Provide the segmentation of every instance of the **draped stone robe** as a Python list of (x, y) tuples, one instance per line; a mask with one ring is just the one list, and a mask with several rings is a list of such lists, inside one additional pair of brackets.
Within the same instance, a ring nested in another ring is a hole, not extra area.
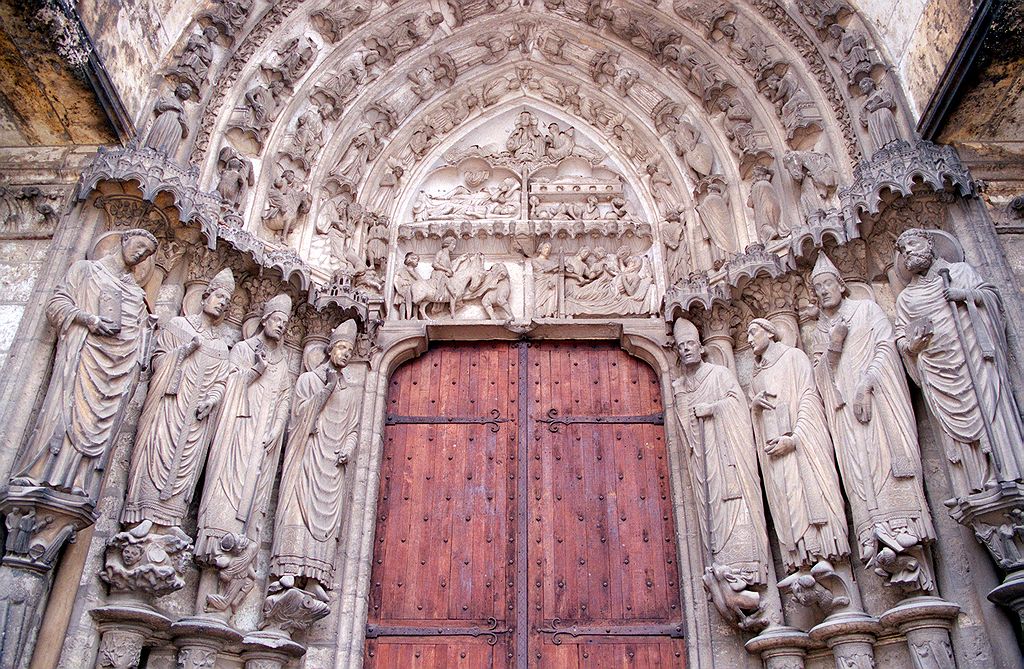
[[(140, 418), (122, 522), (137, 523), (147, 519), (164, 526), (179, 526), (187, 511), (207, 454), (215, 412), (199, 421), (195, 416), (200, 401), (209, 400), (218, 403), (223, 396), (229, 369), (227, 345), (209, 325), (204, 324), (201, 315), (172, 318), (157, 334), (152, 361), (153, 374)], [(186, 356), (185, 349), (197, 335), (201, 342), (198, 349)]]
[[(748, 405), (736, 378), (724, 367), (702, 362), (692, 376), (678, 378), (673, 383), (677, 417), (688, 462), (692, 489), (697, 500), (704, 554), (711, 556), (712, 565), (728, 566), (741, 574), (750, 585), (766, 585), (768, 559), (767, 533)], [(713, 416), (703, 419), (703, 430), (691, 411), (693, 406), (701, 403), (712, 403), (718, 408)]]
[[(868, 560), (874, 553), (876, 542), (872, 536), (876, 526), (892, 535), (906, 531), (921, 543), (934, 541), (935, 535), (922, 486), (916, 424), (905, 376), (896, 348), (892, 324), (874, 301), (844, 299), (834, 317), (820, 314), (814, 337), (814, 367), (816, 381), (824, 402), (826, 416), (834, 441), (840, 473), (851, 509), (862, 560)], [(853, 408), (858, 386), (869, 377), (875, 386), (871, 401), (871, 420), (865, 424), (856, 419)], [(838, 360), (832, 363), (827, 352), (831, 325), (841, 317), (848, 325), (848, 334)]]
[[(150, 318), (144, 292), (130, 273), (117, 273), (107, 258), (99, 261), (81, 260), (72, 265), (65, 280), (47, 303), (46, 317), (58, 331), (57, 347), (51, 380), (33, 432), (14, 470), (14, 483), (47, 486), (96, 500), (113, 441), (121, 425), (125, 408), (136, 390), (140, 369), (145, 366), (151, 331)], [(119, 332), (106, 336), (92, 333), (74, 319), (82, 312), (101, 316), (120, 324)]]
[[(937, 259), (927, 275), (915, 277), (899, 296), (897, 302), (896, 335), (898, 340), (905, 339), (912, 324), (927, 318), (932, 323), (933, 335), (929, 344), (916, 356), (907, 356), (908, 370), (921, 387), (929, 408), (940, 424), (945, 438), (954, 492), (959, 497), (981, 490), (997, 480), (1012, 481), (1022, 477), (1021, 447), (1024, 442), (1020, 418), (1008, 376), (1006, 333), (1000, 299), (994, 286), (985, 282), (970, 265)], [(955, 313), (944, 296), (944, 282), (937, 269), (949, 269), (952, 288), (981, 291), (982, 303), (970, 307), (964, 302), (957, 302)], [(961, 321), (964, 339), (961, 343), (955, 318)], [(990, 425), (991, 438), (985, 426), (986, 421)], [(974, 384), (971, 378), (972, 370), (976, 376)], [(987, 348), (992, 357), (984, 355)]]
[[(776, 408), (752, 412), (756, 445), (768, 500), (786, 569), (791, 572), (803, 566), (810, 567), (822, 559), (837, 560), (849, 555), (847, 528), (839, 482), (834, 463), (833, 445), (829, 434), (821, 399), (816, 388), (811, 363), (804, 351), (775, 342), (755, 364), (751, 387), (753, 396), (765, 391)], [(797, 448), (788, 454), (777, 456), (766, 454), (763, 447), (770, 440), (786, 435), (794, 436)]]
[[(196, 543), (196, 556), (204, 560), (216, 554), (217, 543), (226, 533), (241, 534), (253, 540), (258, 540), (276, 472), (284, 426), (287, 420), (292, 384), (283, 343), (268, 353), (268, 364), (263, 373), (258, 376), (254, 367), (256, 346), (262, 341), (260, 335), (238, 342), (231, 350), (229, 360), (231, 367), (219, 413), (207, 466), (206, 480), (198, 520), (199, 532)], [(279, 435), (264, 447), (262, 441), (267, 433)]]
[(278, 577), (289, 574), (314, 578), (326, 589), (332, 589), (333, 567), (340, 532), (345, 468), (339, 459), (347, 460), (357, 445), (363, 386), (350, 380), (352, 372), (344, 368), (333, 392), (327, 385), (326, 376), (329, 360), (316, 369), (302, 374), (296, 384), (276, 517), (271, 572)]

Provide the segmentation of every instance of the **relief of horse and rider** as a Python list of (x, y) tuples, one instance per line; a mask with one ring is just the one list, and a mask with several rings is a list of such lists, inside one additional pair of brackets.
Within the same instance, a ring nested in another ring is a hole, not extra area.
[(434, 256), (429, 277), (424, 279), (417, 270), (421, 258), (413, 251), (405, 255), (402, 267), (398, 268), (394, 279), (395, 305), (400, 319), (429, 319), (436, 316), (446, 308), (452, 320), (456, 317), (456, 312), (466, 303), (477, 302), (486, 313), (488, 319), (499, 320), (499, 310), (504, 313), (503, 319), (513, 319), (510, 303), (511, 287), (509, 273), (504, 264), (499, 262), (486, 269), (483, 253), (469, 253), (453, 258), (456, 240), (453, 236), (443, 238), (440, 250)]

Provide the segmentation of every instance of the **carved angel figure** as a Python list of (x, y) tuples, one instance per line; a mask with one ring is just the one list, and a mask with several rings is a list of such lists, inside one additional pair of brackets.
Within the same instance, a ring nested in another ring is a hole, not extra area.
[(189, 84), (182, 83), (175, 88), (173, 96), (162, 96), (156, 103), (154, 107), (154, 113), (156, 117), (142, 145), (157, 152), (169, 158), (173, 158), (182, 140), (188, 137), (188, 127), (185, 122), (183, 102), (189, 98), (193, 90)]
[(216, 190), (224, 202), (230, 207), (235, 207), (240, 204), (248, 188), (254, 184), (254, 180), (251, 163), (230, 146), (224, 146), (221, 150), (218, 157), (218, 165), (221, 171)]

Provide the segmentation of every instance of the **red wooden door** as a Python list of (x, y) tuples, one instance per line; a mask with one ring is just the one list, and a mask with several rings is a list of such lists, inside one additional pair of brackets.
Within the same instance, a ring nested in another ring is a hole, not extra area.
[(484, 668), (680, 667), (684, 652), (675, 545), (659, 387), (652, 369), (610, 344), (533, 343), (529, 344), (486, 343), (441, 345), (396, 372), (390, 383), (365, 661), (369, 667)]

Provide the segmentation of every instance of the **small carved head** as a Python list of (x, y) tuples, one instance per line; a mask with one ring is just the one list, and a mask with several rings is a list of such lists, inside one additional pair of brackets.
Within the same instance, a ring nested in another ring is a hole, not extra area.
[(677, 352), (684, 367), (694, 367), (701, 363), (704, 352), (696, 326), (687, 319), (677, 319), (673, 327), (673, 333)]
[(404, 265), (414, 270), (418, 265), (420, 261), (419, 255), (411, 251), (406, 254), (404, 261)]
[(870, 77), (865, 76), (858, 83), (858, 87), (862, 95), (867, 95), (871, 93), (876, 87), (874, 80)]
[(907, 270), (915, 275), (927, 272), (931, 267), (935, 258), (934, 243), (931, 237), (921, 229), (909, 229), (901, 234), (897, 240), (896, 245), (897, 250), (903, 257), (904, 264)]
[(552, 251), (552, 247), (550, 242), (544, 241), (538, 247), (538, 256), (545, 258), (549, 257)]
[(121, 554), (122, 563), (129, 567), (133, 566), (139, 562), (143, 556), (144, 552), (142, 546), (135, 544), (127, 544), (122, 547)]
[(778, 329), (772, 322), (766, 319), (758, 318), (752, 320), (747, 329), (747, 339), (755, 355), (759, 356), (764, 354), (772, 342), (776, 342), (780, 340)]
[(128, 268), (134, 267), (145, 260), (156, 252), (158, 243), (156, 237), (144, 229), (131, 229), (124, 232), (121, 237), (122, 256), (125, 264)]

